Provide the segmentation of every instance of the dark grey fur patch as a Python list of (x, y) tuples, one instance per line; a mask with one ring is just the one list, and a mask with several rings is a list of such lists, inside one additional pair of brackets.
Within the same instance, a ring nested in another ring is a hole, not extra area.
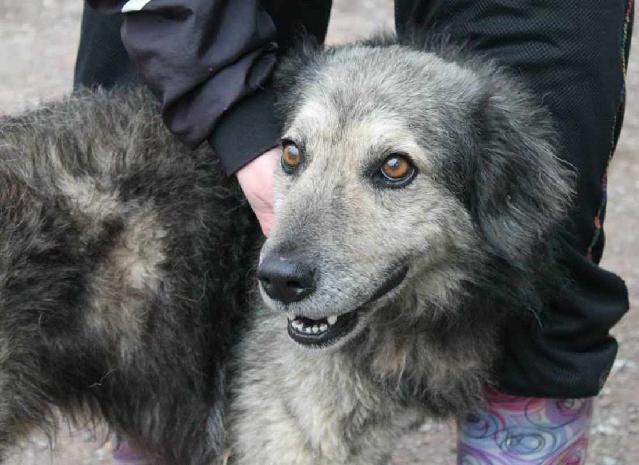
[(5, 447), (30, 428), (43, 425), (52, 403), (69, 413), (105, 419), (111, 428), (171, 463), (210, 465), (219, 454), (223, 438), (221, 402), (224, 396), (224, 364), (231, 334), (231, 325), (246, 301), (246, 268), (236, 264), (254, 261), (250, 246), (257, 234), (250, 213), (233, 184), (223, 178), (213, 155), (204, 148), (192, 152), (178, 143), (164, 128), (152, 97), (139, 89), (78, 95), (40, 110), (0, 122), (0, 343), (0, 446)]

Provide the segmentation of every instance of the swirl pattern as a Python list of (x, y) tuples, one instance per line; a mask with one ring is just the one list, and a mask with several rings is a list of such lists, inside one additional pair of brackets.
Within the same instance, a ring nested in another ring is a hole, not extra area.
[(468, 416), (465, 422), (459, 426), (458, 443), (458, 465), (581, 465), (585, 463), (593, 399), (547, 399), (515, 397), (492, 391), (486, 395), (487, 405), (485, 410)]

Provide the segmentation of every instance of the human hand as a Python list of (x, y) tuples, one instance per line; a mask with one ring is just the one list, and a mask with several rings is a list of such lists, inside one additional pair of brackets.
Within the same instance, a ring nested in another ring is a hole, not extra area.
[(263, 233), (267, 238), (274, 220), (273, 208), (274, 194), (274, 177), (276, 164), (281, 156), (281, 147), (276, 147), (267, 151), (237, 171), (236, 175), (239, 183), (244, 193), (260, 224)]

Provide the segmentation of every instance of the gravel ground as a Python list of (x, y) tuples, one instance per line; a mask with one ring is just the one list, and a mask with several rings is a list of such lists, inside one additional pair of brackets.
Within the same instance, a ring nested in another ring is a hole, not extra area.
[[(79, 0), (0, 0), (0, 115), (19, 112), (40, 102), (70, 92), (82, 5)], [(631, 56), (628, 78), (628, 102), (625, 125), (618, 148), (609, 172), (609, 203), (606, 227), (608, 240), (603, 266), (623, 275), (630, 289), (632, 303), (639, 298), (639, 272), (636, 267), (639, 256), (639, 162), (634, 155), (639, 147), (639, 64)], [(598, 401), (592, 431), (589, 465), (634, 465), (639, 462), (639, 377), (639, 316), (632, 311), (615, 330), (621, 348), (611, 376)], [(63, 426), (53, 445), (37, 434), (12, 456), (10, 465), (82, 465), (111, 464), (110, 443), (103, 432), (92, 432), (88, 429), (72, 429)], [(328, 40), (334, 43), (361, 37), (370, 31), (392, 27), (392, 2), (388, 0), (335, 0)], [(454, 463), (454, 426), (450, 424), (428, 424), (418, 431), (406, 436), (398, 445), (393, 465), (440, 465)]]

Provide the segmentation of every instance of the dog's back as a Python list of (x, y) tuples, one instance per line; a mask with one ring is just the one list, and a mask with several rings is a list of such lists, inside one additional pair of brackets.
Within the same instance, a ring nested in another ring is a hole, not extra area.
[(179, 144), (163, 126), (151, 95), (137, 89), (77, 95), (63, 102), (0, 123), (0, 444), (3, 448), (32, 427), (41, 425), (52, 403), (68, 413), (104, 417), (115, 430), (181, 464), (211, 463), (221, 441), (221, 412), (215, 404), (223, 398), (222, 364), (230, 336), (230, 323), (244, 294), (242, 262), (254, 227), (233, 186), (223, 178), (211, 152), (205, 149), (192, 151)]

